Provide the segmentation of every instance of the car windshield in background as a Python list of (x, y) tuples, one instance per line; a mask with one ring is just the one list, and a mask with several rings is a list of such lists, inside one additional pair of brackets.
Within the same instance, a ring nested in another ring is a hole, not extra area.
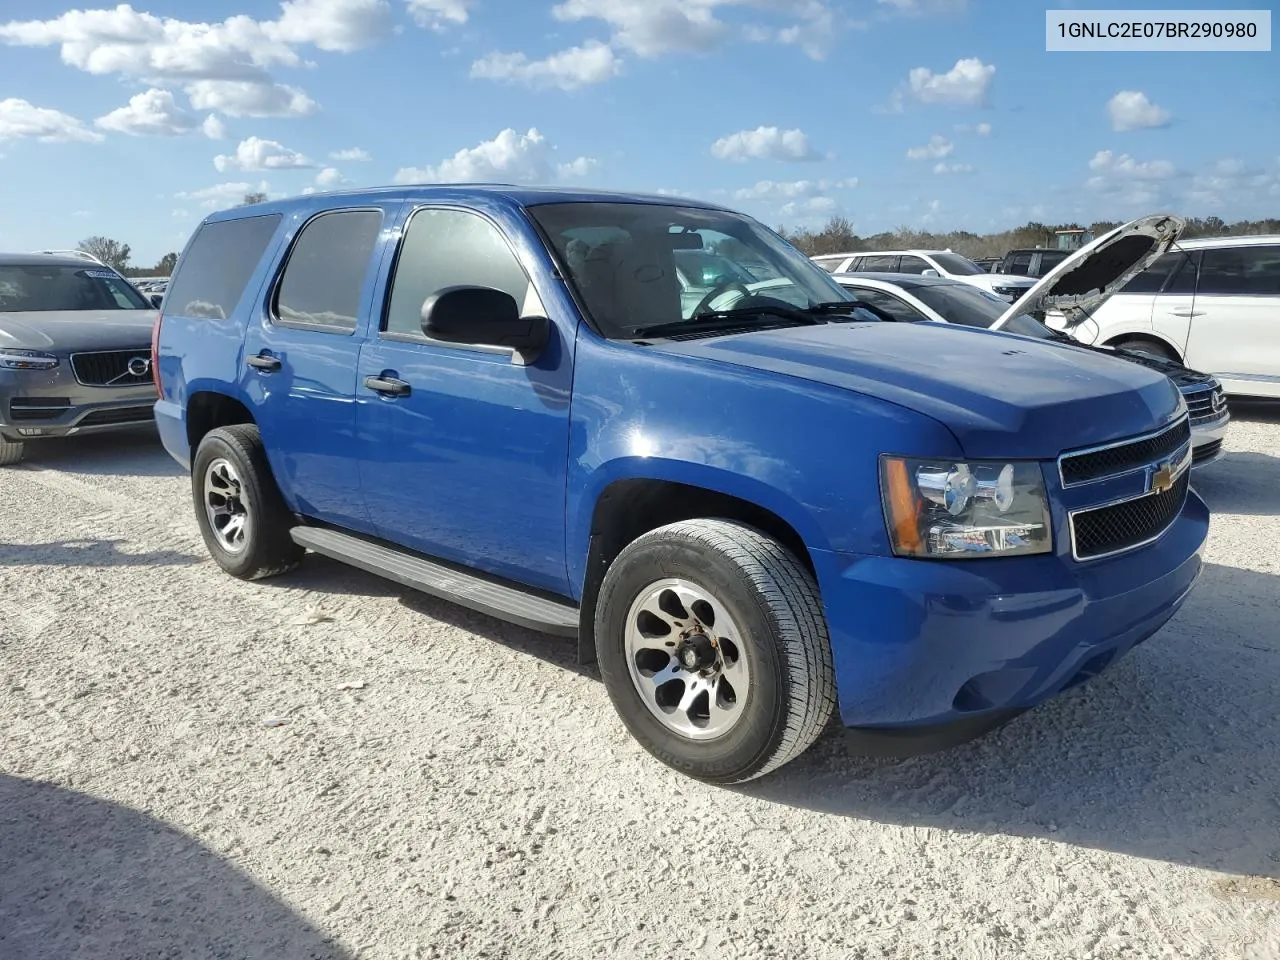
[(931, 254), (934, 260), (948, 273), (956, 276), (979, 275), (986, 273), (980, 266), (964, 257), (949, 253)]
[(152, 306), (128, 283), (111, 270), (91, 266), (12, 264), (0, 264), (0, 312), (104, 311), (109, 310), (149, 310)]
[[(921, 284), (912, 289), (911, 293), (951, 323), (984, 328), (989, 328), (1009, 307), (1008, 303), (992, 294), (970, 285), (958, 283)], [(1006, 332), (1045, 339), (1055, 338), (1053, 331), (1032, 317), (1020, 314), (1000, 329)]]
[(740, 313), (743, 326), (777, 322), (769, 307), (792, 313), (821, 304), (852, 299), (829, 275), (800, 252), (752, 219), (728, 212), (662, 204), (574, 202), (531, 206), (528, 212), (548, 236), (591, 318), (605, 336), (621, 340), (636, 336), (636, 331), (689, 321), (713, 313)]

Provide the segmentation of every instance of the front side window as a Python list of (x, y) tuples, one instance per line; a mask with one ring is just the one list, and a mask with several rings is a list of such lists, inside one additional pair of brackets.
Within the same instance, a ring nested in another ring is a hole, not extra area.
[(915, 296), (951, 323), (986, 328), (990, 327), (1008, 308), (1008, 304), (994, 295), (968, 284), (956, 283), (940, 283), (918, 286), (912, 291)]
[(280, 223), (281, 215), (273, 214), (206, 223), (200, 229), (183, 258), (165, 296), (164, 311), (166, 315), (203, 319), (225, 319), (233, 313), (270, 240)]
[(282, 276), (276, 300), (275, 321), (280, 324), (343, 333), (353, 332), (357, 328), (361, 296), (382, 222), (382, 212), (375, 210), (327, 212), (318, 216), (303, 227), (290, 254)]
[(1123, 288), (1121, 292), (1136, 294), (1151, 294), (1160, 292), (1171, 274), (1187, 259), (1187, 254), (1180, 252), (1162, 254), (1146, 269), (1133, 277)]
[(898, 298), (877, 289), (858, 287), (847, 287), (851, 292), (860, 300), (883, 311), (897, 321), (904, 322), (917, 322), (926, 321), (927, 317)]
[(948, 274), (957, 276), (980, 275), (984, 273), (981, 267), (964, 257), (953, 253), (939, 253), (931, 255), (940, 268)]
[[(772, 306), (792, 311), (831, 301), (850, 299), (822, 268), (785, 241), (750, 218), (725, 211), (662, 204), (581, 202), (534, 205), (527, 211), (546, 234), (590, 318), (605, 336), (617, 339), (634, 338), (641, 329), (681, 323), (710, 312), (744, 312), (744, 324), (769, 321), (765, 313)], [(756, 280), (726, 279), (711, 289), (684, 287), (678, 268), (682, 258), (691, 258), (690, 251), (701, 251), (729, 262), (728, 273), (766, 278)]]
[(1280, 245), (1273, 246), (1227, 247), (1204, 250), (1197, 295), (1239, 295), (1280, 296)]
[(427, 299), (444, 288), (454, 286), (481, 286), (509, 293), (524, 309), (533, 290), (529, 279), (504, 237), (491, 222), (477, 214), (457, 209), (425, 208), (414, 213), (408, 224), (395, 267), (384, 326), (387, 333), (422, 335), (422, 307)]
[(1171, 277), (1162, 291), (1164, 295), (1193, 295), (1196, 291), (1197, 276), (1200, 263), (1200, 254), (1194, 253), (1186, 256), (1178, 263)]
[(1007, 268), (1005, 272), (1011, 275), (1025, 276), (1031, 274), (1032, 254), (1027, 253), (1014, 255), (1010, 260)]
[(146, 310), (152, 307), (130, 284), (109, 268), (90, 266), (11, 264), (0, 264), (0, 312), (106, 311), (111, 310)]
[(897, 272), (898, 257), (894, 256), (877, 256), (863, 256), (860, 270), (864, 272)]
[(916, 256), (904, 256), (900, 257), (900, 262), (898, 272), (906, 274), (921, 275), (927, 269), (929, 269), (929, 264), (921, 258)]

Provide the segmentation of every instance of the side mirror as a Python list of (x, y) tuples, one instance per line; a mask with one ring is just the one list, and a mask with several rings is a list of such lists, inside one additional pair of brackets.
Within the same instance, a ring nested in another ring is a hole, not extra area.
[(544, 316), (521, 317), (519, 306), (511, 295), (497, 289), (475, 286), (455, 286), (442, 289), (426, 299), (421, 311), (423, 332), (428, 338), (450, 343), (513, 348), (526, 364), (535, 360), (548, 343), (550, 335), (550, 321)]
[(927, 268), (922, 271), (921, 275), (925, 277), (931, 277), (936, 278), (940, 276), (939, 272), (932, 268)]
[(147, 296), (152, 306), (159, 309), (163, 303), (163, 294), (154, 293)]

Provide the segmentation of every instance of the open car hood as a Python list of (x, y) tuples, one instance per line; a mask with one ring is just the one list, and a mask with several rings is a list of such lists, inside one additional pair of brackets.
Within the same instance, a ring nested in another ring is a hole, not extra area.
[(1185, 219), (1169, 214), (1154, 214), (1131, 221), (1097, 238), (1068, 257), (1046, 274), (991, 325), (990, 330), (999, 330), (1016, 316), (1051, 311), (1061, 315), (1062, 321), (1053, 325), (1055, 329), (1073, 329), (1084, 321), (1114, 294), (1174, 244), (1185, 228)]

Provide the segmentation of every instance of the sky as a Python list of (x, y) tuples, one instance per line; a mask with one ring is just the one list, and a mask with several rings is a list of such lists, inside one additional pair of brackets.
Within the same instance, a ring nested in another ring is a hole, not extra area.
[[(71, 7), (65, 0), (5, 0), (0, 6), (0, 250), (64, 249), (93, 234), (131, 244), (134, 265), (148, 265), (182, 246), (205, 214), (238, 203), (249, 190), (276, 196), (395, 183), (478, 180), (560, 184), (694, 196), (741, 209), (776, 227), (813, 227), (840, 213), (863, 235), (894, 228), (1000, 230), (1027, 222), (1121, 220), (1157, 210), (1232, 220), (1280, 215), (1280, 53), (1046, 53), (1044, 4), (1018, 0), (284, 0), (136, 0), (136, 4)], [(1127, 0), (1127, 8), (1212, 7), (1211, 2)], [(1100, 6), (1058, 0), (1052, 8)]]

